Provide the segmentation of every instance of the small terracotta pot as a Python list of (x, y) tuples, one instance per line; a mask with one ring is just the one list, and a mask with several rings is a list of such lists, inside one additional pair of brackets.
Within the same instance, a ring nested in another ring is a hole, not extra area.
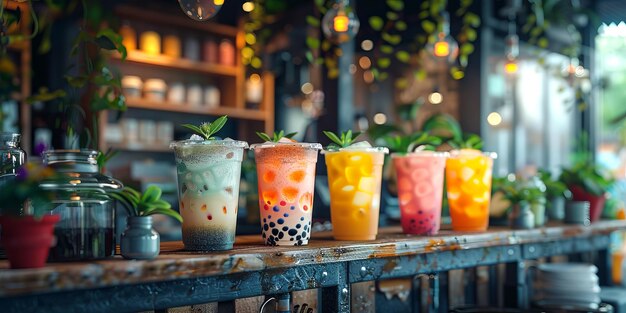
[(2, 243), (5, 249), (11, 268), (39, 268), (44, 266), (48, 257), (49, 251), (54, 242), (54, 237), (53, 232), (54, 226), (60, 219), (60, 215), (47, 215), (37, 219), (32, 216), (16, 217), (0, 216), (0, 223), (2, 226)]
[(599, 195), (601, 196), (594, 195), (586, 191), (582, 187), (575, 185), (567, 186), (572, 193), (573, 199), (575, 201), (588, 201), (590, 204), (590, 219), (592, 223), (600, 219), (601, 214), (603, 210), (606, 199), (605, 195)]

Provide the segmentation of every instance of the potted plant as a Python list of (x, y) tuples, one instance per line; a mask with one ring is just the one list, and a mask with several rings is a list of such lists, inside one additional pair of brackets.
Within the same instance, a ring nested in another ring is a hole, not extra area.
[(28, 163), (19, 168), (13, 181), (4, 185), (0, 190), (0, 224), (2, 228), (1, 240), (12, 268), (36, 268), (43, 267), (48, 257), (50, 247), (53, 246), (54, 240), (53, 232), (54, 226), (59, 220), (59, 215), (50, 215), (51, 203), (55, 197), (55, 193), (42, 188), (39, 184), (44, 180), (48, 181), (57, 176), (54, 171), (49, 167), (33, 163)]
[(121, 253), (124, 258), (131, 259), (152, 259), (159, 255), (160, 249), (160, 236), (152, 227), (152, 219), (151, 215), (158, 214), (163, 214), (174, 218), (182, 223), (182, 218), (178, 212), (174, 211), (169, 203), (161, 199), (162, 190), (156, 186), (149, 186), (143, 194), (130, 187), (125, 187), (119, 191), (113, 191), (108, 194), (113, 198), (122, 203), (128, 214), (126, 230), (122, 233), (120, 245)]
[(560, 180), (552, 178), (552, 174), (546, 170), (538, 170), (538, 176), (547, 188), (545, 192), (547, 200), (546, 206), (548, 210), (548, 215), (550, 219), (561, 220), (564, 218), (565, 199), (571, 199), (572, 195), (565, 184)]
[(510, 207), (511, 211), (509, 217), (511, 227), (519, 229), (527, 229), (543, 225), (543, 216), (545, 213), (545, 188), (542, 188), (542, 185), (536, 184), (533, 179), (527, 180), (520, 180), (507, 178), (507, 181), (500, 185), (499, 191), (503, 193), (504, 198), (510, 202)]
[(588, 160), (576, 162), (571, 168), (564, 168), (560, 176), (559, 180), (564, 183), (571, 192), (573, 201), (588, 201), (590, 204), (590, 218), (592, 223), (600, 218), (606, 199), (606, 192), (613, 183), (613, 179), (604, 174), (601, 169), (592, 162)]

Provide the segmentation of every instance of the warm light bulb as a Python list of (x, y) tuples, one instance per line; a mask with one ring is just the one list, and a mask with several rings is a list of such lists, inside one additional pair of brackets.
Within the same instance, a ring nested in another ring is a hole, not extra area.
[(373, 48), (373, 41), (368, 39), (364, 40), (363, 40), (361, 44), (361, 48), (365, 51), (371, 51)]
[(458, 43), (451, 36), (444, 32), (440, 32), (435, 39), (430, 39), (432, 40), (427, 46), (427, 51), (437, 59), (446, 59), (449, 63), (453, 63), (456, 59), (459, 50)]
[(440, 41), (442, 42), (436, 42), (434, 45), (434, 55), (438, 57), (446, 57), (450, 54), (450, 50), (449, 43), (444, 41)]
[(322, 29), (326, 38), (337, 43), (343, 43), (354, 37), (358, 31), (360, 23), (353, 10), (348, 5), (349, 0), (340, 0), (334, 4), (332, 8), (327, 11), (322, 20)]
[(180, 6), (183, 11), (186, 15), (192, 19), (199, 21), (205, 21), (216, 15), (219, 11), (225, 0), (178, 0)]
[(252, 74), (249, 79), (250, 79), (251, 82), (256, 83), (260, 83), (261, 79), (260, 75), (255, 73), (256, 74)]
[(343, 15), (339, 15), (334, 17), (333, 22), (333, 27), (336, 32), (347, 32), (349, 28), (349, 19), (347, 16)]
[(518, 69), (518, 64), (514, 61), (510, 60), (506, 62), (504, 66), (505, 73), (510, 74), (512, 74), (517, 73)]
[(441, 93), (437, 92), (432, 92), (428, 97), (429, 102), (433, 104), (438, 104), (442, 103), (443, 99), (443, 97)]
[(256, 5), (252, 2), (248, 1), (242, 4), (242, 7), (243, 11), (248, 12), (250, 12), (254, 10), (255, 6)]
[(497, 112), (491, 112), (487, 117), (487, 122), (492, 126), (497, 126), (501, 124), (502, 120), (502, 116)]
[(374, 115), (373, 120), (375, 124), (381, 125), (385, 124), (387, 120), (387, 116), (383, 113), (378, 113)]

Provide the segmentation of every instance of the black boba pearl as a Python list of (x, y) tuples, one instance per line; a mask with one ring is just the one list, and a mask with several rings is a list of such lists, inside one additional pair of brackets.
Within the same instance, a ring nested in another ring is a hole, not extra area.
[(305, 221), (303, 220), (306, 218), (302, 217), (300, 219), (301, 221)]
[(272, 229), (273, 228), (277, 225), (273, 222), (270, 222), (269, 225)]
[(301, 228), (301, 224), (296, 224), (296, 228), (299, 229)]
[(290, 229), (286, 226), (283, 226), (282, 229), (283, 231), (287, 231)]
[(279, 232), (278, 236), (280, 240), (281, 239), (284, 237), (284, 233), (283, 232)]
[(263, 221), (264, 223), (268, 221), (267, 220), (266, 218), (263, 218)]
[(307, 235), (307, 232), (305, 231), (302, 232), (302, 236), (304, 239)]
[(304, 228), (303, 228), (306, 232), (308, 229), (308, 225), (304, 225)]
[(269, 228), (268, 224), (264, 224), (263, 227), (264, 230), (267, 231), (269, 230)]
[(297, 243), (297, 245), (302, 245), (303, 241), (302, 243), (302, 240), (298, 240)]
[(295, 229), (290, 229), (288, 232), (289, 235), (291, 236), (295, 236), (297, 234), (297, 230)]
[(296, 240), (301, 240), (301, 236), (299, 234), (297, 237), (296, 235)]
[(294, 241), (294, 238), (292, 237), (291, 236), (290, 241)]
[(265, 239), (266, 237), (266, 235), (264, 231), (262, 234), (262, 238)]
[(275, 228), (272, 229), (272, 234), (275, 236), (277, 236), (279, 232), (279, 230)]
[(284, 219), (283, 218), (279, 218), (277, 221), (278, 224), (283, 224), (284, 223)]

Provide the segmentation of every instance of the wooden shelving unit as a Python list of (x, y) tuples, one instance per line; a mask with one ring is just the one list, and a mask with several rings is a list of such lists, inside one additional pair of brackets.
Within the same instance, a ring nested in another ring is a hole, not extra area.
[[(126, 103), (129, 111), (144, 110), (155, 111), (149, 116), (163, 115), (163, 121), (168, 119), (168, 113), (180, 113), (201, 116), (215, 116), (228, 115), (230, 119), (239, 120), (237, 139), (252, 140), (255, 131), (272, 132), (274, 127), (274, 93), (273, 76), (269, 73), (261, 75), (263, 83), (263, 100), (256, 108), (246, 108), (245, 97), (245, 68), (241, 61), (240, 53), (245, 44), (243, 30), (237, 27), (206, 22), (195, 22), (182, 14), (171, 14), (125, 5), (116, 6), (116, 15), (124, 21), (128, 21), (137, 33), (138, 40), (142, 31), (152, 30), (162, 34), (179, 34), (182, 44), (187, 36), (193, 36), (202, 40), (203, 36), (232, 41), (235, 45), (235, 62), (232, 66), (180, 58), (174, 58), (163, 54), (157, 55), (145, 53), (138, 44), (138, 50), (129, 51), (125, 60), (121, 60), (120, 55), (116, 53), (110, 54), (113, 65), (119, 69), (122, 75), (136, 75), (143, 79), (156, 78), (164, 79), (166, 83), (181, 82), (186, 85), (200, 81), (202, 85), (212, 84), (220, 89), (220, 106), (213, 108), (192, 105), (188, 103), (176, 103), (165, 101), (155, 101), (142, 98), (127, 98)], [(103, 138), (100, 143), (101, 150), (112, 148), (122, 151), (155, 153), (170, 151), (169, 148), (149, 145), (139, 146), (130, 146), (106, 143)], [(101, 117), (100, 134), (106, 132), (107, 118), (105, 114)]]
[(251, 120), (264, 121), (266, 118), (264, 111), (252, 109), (241, 109), (221, 106), (214, 108), (200, 107), (185, 103), (173, 103), (165, 101), (154, 101), (137, 98), (131, 98), (126, 101), (128, 108), (132, 108), (150, 110), (172, 112), (213, 116), (227, 115), (232, 118)]

